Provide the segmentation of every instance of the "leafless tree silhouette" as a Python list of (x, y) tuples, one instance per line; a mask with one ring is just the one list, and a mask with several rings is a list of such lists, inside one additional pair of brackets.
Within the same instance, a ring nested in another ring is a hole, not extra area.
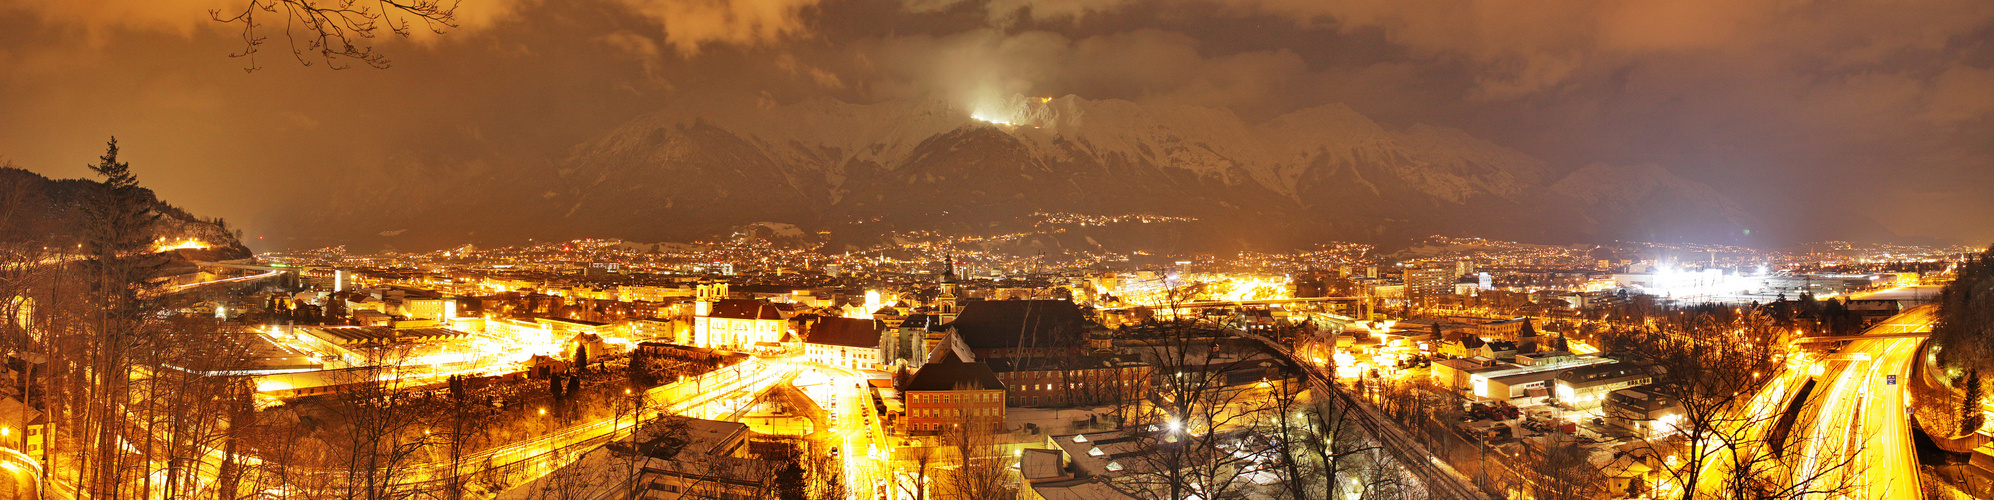
[(249, 0), (240, 11), (210, 10), (210, 17), (217, 22), (242, 25), (243, 51), (230, 54), (249, 61), (246, 71), (259, 69), (255, 57), (268, 39), (265, 29), (271, 16), (281, 18), (285, 37), (294, 56), (302, 65), (309, 66), (321, 61), (331, 69), (346, 69), (354, 62), (381, 69), (389, 68), (392, 62), (369, 42), (384, 32), (406, 38), (420, 29), (439, 34), (456, 27), (457, 0)]

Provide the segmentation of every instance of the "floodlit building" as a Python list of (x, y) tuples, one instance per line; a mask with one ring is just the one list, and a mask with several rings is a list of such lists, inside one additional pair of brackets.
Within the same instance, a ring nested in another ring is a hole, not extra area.
[(788, 330), (788, 316), (775, 304), (763, 300), (727, 299), (728, 285), (724, 283), (699, 284), (696, 288), (692, 343), (698, 347), (735, 350), (768, 349), (778, 348)]
[(1652, 375), (1646, 367), (1620, 363), (1613, 363), (1576, 368), (1559, 375), (1556, 380), (1555, 397), (1561, 402), (1575, 408), (1585, 409), (1599, 407), (1607, 394), (1618, 390), (1652, 383)]
[(826, 365), (855, 370), (874, 370), (885, 361), (882, 344), (884, 328), (876, 320), (833, 317), (826, 317), (813, 322), (804, 335), (804, 348), (806, 359)]
[(1005, 386), (987, 365), (960, 351), (960, 343), (950, 339), (929, 356), (929, 360), (909, 377), (900, 389), (907, 410), (901, 430), (913, 435), (936, 435), (956, 425), (965, 425), (976, 432), (996, 432), (1003, 428), (1006, 407)]
[(0, 398), (0, 445), (17, 450), (39, 461), (45, 461), (48, 447), (51, 439), (47, 428), (48, 420), (43, 413), (12, 397)]

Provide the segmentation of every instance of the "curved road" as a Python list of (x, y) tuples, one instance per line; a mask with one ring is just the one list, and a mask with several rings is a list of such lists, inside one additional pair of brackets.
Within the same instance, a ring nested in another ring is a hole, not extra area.
[[(1797, 427), (1795, 437), (1807, 439), (1799, 466), (1793, 473), (1796, 484), (1813, 480), (1814, 489), (1831, 489), (1846, 481), (1850, 490), (1844, 495), (1817, 495), (1809, 498), (1849, 498), (1857, 500), (1915, 500), (1923, 498), (1917, 458), (1908, 421), (1908, 396), (1904, 390), (1921, 338), (1894, 338), (1853, 341), (1841, 351), (1841, 360), (1831, 362), (1822, 377), (1817, 403), (1803, 410), (1804, 436)], [(1934, 321), (1935, 307), (1921, 306), (1901, 313), (1867, 330), (1864, 334), (1895, 334), (1929, 332)]]
[(0, 469), (5, 469), (5, 474), (0, 476), (0, 492), (10, 495), (4, 498), (23, 499), (36, 499), (40, 497), (39, 489), (42, 470), (40, 464), (29, 456), (12, 449), (0, 448)]

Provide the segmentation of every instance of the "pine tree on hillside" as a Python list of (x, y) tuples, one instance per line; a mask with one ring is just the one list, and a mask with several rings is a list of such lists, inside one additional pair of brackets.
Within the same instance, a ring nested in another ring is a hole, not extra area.
[(1963, 397), (1960, 403), (1960, 425), (1958, 433), (1962, 435), (1970, 434), (1978, 430), (1984, 422), (1984, 415), (1981, 403), (1984, 396), (1984, 391), (1978, 368), (1969, 370), (1963, 375), (1962, 387)]

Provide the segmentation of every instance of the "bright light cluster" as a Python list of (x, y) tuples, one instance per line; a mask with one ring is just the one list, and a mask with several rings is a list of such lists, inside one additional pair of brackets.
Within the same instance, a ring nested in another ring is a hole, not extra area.
[(211, 246), (201, 240), (189, 238), (176, 241), (169, 241), (164, 238), (162, 238), (155, 243), (155, 252), (161, 252), (184, 249), (206, 249)]
[(1057, 117), (1051, 105), (1053, 99), (1049, 97), (1028, 97), (1021, 95), (1014, 95), (1009, 98), (976, 103), (972, 108), (971, 117), (977, 120), (1004, 126), (1026, 126), (1038, 127), (1052, 124)]
[(1696, 271), (1674, 269), (1669, 267), (1662, 267), (1655, 271), (1653, 277), (1653, 287), (1645, 293), (1653, 295), (1662, 295), (1679, 298), (1716, 295), (1757, 290), (1764, 288), (1764, 276), (1747, 276), (1743, 273), (1729, 273), (1719, 269), (1707, 269)]

